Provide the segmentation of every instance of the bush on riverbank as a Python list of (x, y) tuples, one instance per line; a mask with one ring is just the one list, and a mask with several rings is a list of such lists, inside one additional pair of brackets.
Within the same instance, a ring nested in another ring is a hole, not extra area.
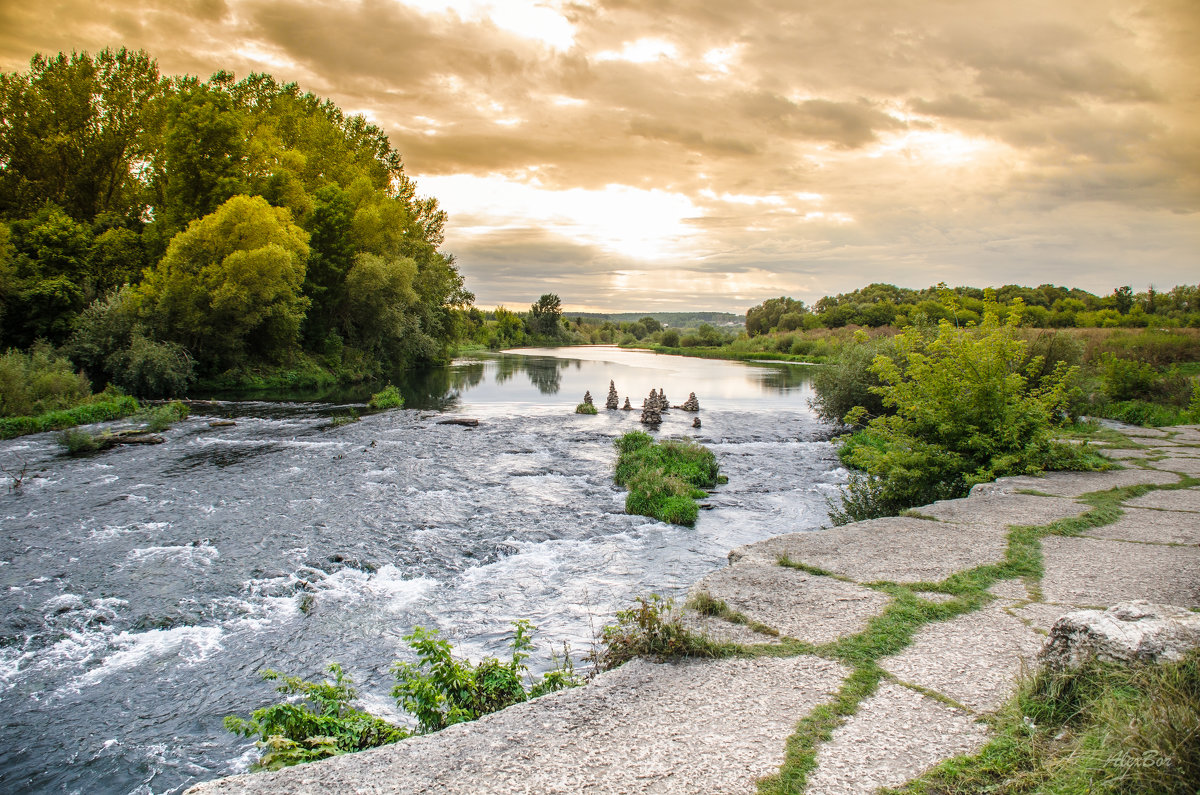
[(719, 467), (711, 451), (690, 440), (665, 440), (656, 444), (650, 434), (634, 430), (614, 441), (618, 451), (615, 474), (615, 482), (629, 489), (625, 505), (627, 513), (652, 517), (664, 522), (689, 526), (694, 525), (698, 514), (696, 499), (706, 496), (704, 489), (715, 487), (720, 481)]
[(534, 647), (530, 636), (535, 628), (525, 619), (513, 623), (512, 654), (507, 662), (488, 656), (477, 664), (454, 658), (450, 643), (440, 638), (437, 631), (417, 627), (404, 638), (417, 655), (417, 663), (396, 662), (392, 670), (398, 682), (391, 691), (399, 706), (418, 720), (416, 732), (397, 726), (350, 706), (356, 695), (350, 679), (336, 662), (329, 667), (334, 681), (313, 682), (267, 670), (262, 678), (280, 681), (277, 692), (294, 698), (253, 711), (249, 719), (228, 715), (224, 721), (225, 729), (245, 737), (256, 737), (262, 755), (251, 769), (271, 770), (392, 743), (417, 734), (435, 732), (450, 725), (471, 721), (491, 712), (549, 693), (583, 684), (583, 678), (577, 675), (565, 643), (562, 656), (552, 655), (555, 665), (538, 679), (530, 675), (525, 661)]
[(972, 485), (1010, 474), (1034, 474), (1047, 469), (1097, 469), (1105, 463), (1086, 446), (1068, 445), (1052, 439), (1052, 428), (1067, 419), (1076, 388), (1077, 369), (1060, 362), (1045, 375), (1040, 357), (1027, 358), (1027, 343), (1013, 334), (1020, 317), (1015, 309), (1004, 324), (989, 310), (978, 327), (958, 328), (943, 319), (934, 335), (913, 327), (894, 339), (895, 354), (877, 354), (869, 368), (880, 384), (869, 388), (881, 401), (886, 413), (871, 417), (861, 406), (847, 413), (846, 422), (864, 426), (863, 434), (842, 445), (842, 460), (862, 473), (852, 476), (840, 505), (830, 515), (836, 524), (895, 514), (901, 509), (966, 494)]
[(912, 795), (969, 792), (1194, 793), (1200, 773), (1200, 651), (1194, 651), (1177, 663), (1125, 666), (1093, 662), (1078, 671), (1053, 674), (1044, 671), (1024, 682), (1016, 696), (999, 711), (992, 739), (977, 755), (949, 760), (898, 791)]
[(351, 680), (335, 662), (327, 669), (334, 674), (334, 681), (313, 682), (267, 670), (262, 678), (281, 682), (276, 689), (278, 693), (301, 698), (270, 705), (254, 711), (248, 720), (228, 715), (224, 720), (225, 729), (244, 737), (256, 737), (263, 753), (251, 770), (271, 770), (392, 743), (410, 736), (411, 732), (350, 706), (356, 695)]
[(69, 409), (49, 412), (35, 416), (8, 417), (0, 419), (0, 439), (9, 439), (28, 434), (64, 429), (79, 425), (116, 420), (135, 413), (140, 410), (137, 401), (132, 397), (106, 392), (91, 398), (97, 402), (88, 403)]

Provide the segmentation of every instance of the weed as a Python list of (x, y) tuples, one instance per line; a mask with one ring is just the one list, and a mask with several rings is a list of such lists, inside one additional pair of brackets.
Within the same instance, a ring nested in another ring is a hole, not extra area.
[(146, 412), (147, 430), (158, 433), (167, 430), (172, 424), (187, 418), (190, 414), (190, 410), (187, 405), (179, 401), (172, 401), (163, 405), (156, 406)]
[(584, 402), (577, 405), (575, 409), (575, 414), (596, 415), (598, 411), (594, 404)]
[(691, 657), (712, 658), (725, 656), (733, 651), (732, 644), (719, 644), (701, 634), (691, 631), (683, 624), (681, 612), (675, 609), (674, 601), (652, 593), (649, 597), (638, 597), (631, 608), (616, 612), (616, 623), (605, 627), (602, 632), (603, 650), (600, 655), (600, 667), (606, 670), (616, 667), (636, 657), (643, 656), (659, 660)]

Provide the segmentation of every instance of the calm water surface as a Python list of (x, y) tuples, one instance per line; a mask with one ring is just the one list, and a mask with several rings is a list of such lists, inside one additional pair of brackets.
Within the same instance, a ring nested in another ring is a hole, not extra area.
[[(253, 746), (221, 729), (221, 720), (273, 701), (273, 689), (257, 673), (266, 667), (313, 677), (336, 660), (354, 677), (364, 708), (403, 722), (389, 695), (391, 662), (412, 657), (401, 638), (415, 626), (436, 627), (466, 655), (504, 654), (509, 622), (526, 617), (539, 627), (534, 668), (547, 665), (547, 641), (568, 641), (577, 652), (587, 651), (595, 632), (635, 596), (651, 591), (680, 596), (694, 580), (724, 563), (729, 548), (774, 534), (817, 527), (826, 521), (825, 500), (845, 480), (823, 427), (808, 408), (807, 368), (710, 361), (601, 347), (527, 350), (472, 359), (400, 381), (410, 409), (363, 416), (362, 422), (331, 428), (330, 418), (363, 407), (354, 393), (325, 395), (320, 402), (224, 402), (198, 411), (166, 433), (166, 445), (125, 447), (84, 459), (63, 456), (48, 433), (0, 443), (0, 467), (29, 471), (21, 490), (0, 492), (0, 792), (177, 793), (193, 783), (248, 769)], [(638, 411), (574, 415), (586, 389), (602, 408), (610, 379), (637, 407), (651, 388), (662, 387), (673, 404), (697, 392), (704, 427), (691, 429), (692, 414), (670, 412), (659, 434), (693, 437), (712, 448), (730, 482), (716, 491), (694, 529), (622, 514), (624, 493), (612, 484), (613, 438), (639, 426)], [(455, 415), (480, 418), (478, 429), (436, 424)], [(219, 418), (235, 419), (235, 427), (210, 427)]]

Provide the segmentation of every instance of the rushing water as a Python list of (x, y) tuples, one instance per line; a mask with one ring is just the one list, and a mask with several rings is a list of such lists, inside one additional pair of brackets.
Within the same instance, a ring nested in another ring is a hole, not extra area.
[[(222, 717), (264, 705), (276, 695), (257, 673), (268, 667), (311, 677), (338, 660), (355, 680), (364, 708), (402, 722), (389, 695), (391, 662), (412, 657), (402, 638), (414, 626), (436, 627), (470, 657), (504, 653), (509, 622), (526, 617), (539, 627), (534, 665), (545, 665), (547, 640), (568, 641), (578, 653), (590, 647), (594, 632), (635, 596), (652, 591), (675, 595), (724, 561), (729, 548), (778, 533), (817, 527), (826, 519), (825, 500), (844, 479), (823, 428), (809, 410), (806, 368), (689, 359), (607, 348), (576, 348), (504, 354), (461, 362), (402, 383), (410, 409), (365, 415), (360, 423), (331, 427), (330, 418), (351, 410), (346, 402), (232, 402), (201, 409), (166, 433), (166, 445), (121, 447), (92, 457), (67, 458), (48, 433), (0, 443), (0, 468), (28, 467), (23, 486), (0, 496), (0, 792), (176, 793), (194, 782), (245, 770), (253, 755), (249, 743), (222, 730)], [(613, 438), (639, 426), (639, 411), (573, 415), (586, 389), (602, 408), (610, 378), (636, 407), (652, 387), (662, 387), (674, 404), (697, 392), (704, 427), (691, 429), (692, 414), (670, 411), (659, 433), (693, 437), (713, 449), (730, 483), (717, 489), (693, 530), (622, 514), (624, 492), (612, 484)], [(477, 429), (437, 423), (449, 415), (480, 418)], [(236, 427), (211, 427), (218, 418), (235, 419)]]

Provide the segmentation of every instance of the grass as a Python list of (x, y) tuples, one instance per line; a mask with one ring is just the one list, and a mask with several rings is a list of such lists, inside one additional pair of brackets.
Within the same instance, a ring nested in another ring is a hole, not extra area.
[(172, 401), (163, 405), (157, 406), (146, 410), (145, 417), (147, 424), (147, 430), (154, 432), (166, 431), (172, 424), (187, 418), (190, 413), (188, 406), (180, 401)]
[(993, 738), (976, 755), (952, 758), (900, 789), (887, 791), (915, 795), (951, 795), (986, 792), (1022, 793), (1048, 792), (1084, 795), (1090, 793), (1195, 793), (1200, 777), (1200, 650), (1194, 650), (1181, 661), (1157, 665), (1114, 665), (1093, 661), (1077, 671), (1054, 672), (1042, 671), (1023, 680), (1016, 696), (1000, 710), (993, 726)]
[(377, 410), (383, 410), (395, 408), (403, 408), (404, 404), (404, 400), (396, 386), (392, 385), (388, 385), (385, 389), (373, 395), (367, 404), (369, 408)]
[(65, 429), (80, 425), (116, 420), (137, 413), (140, 409), (138, 402), (129, 396), (100, 393), (94, 401), (66, 409), (51, 411), (35, 416), (24, 416), (0, 418), (0, 439), (9, 439), (28, 434)]
[(585, 402), (577, 405), (575, 409), (575, 414), (596, 415), (598, 411), (594, 404)]
[(682, 623), (682, 612), (676, 608), (674, 601), (653, 593), (648, 597), (638, 597), (630, 608), (617, 612), (615, 623), (604, 627), (602, 634), (603, 649), (596, 652), (597, 668), (609, 670), (637, 657), (648, 657), (659, 661), (684, 658), (713, 658), (730, 656), (738, 650), (734, 644), (716, 642), (701, 633), (690, 630)]
[(722, 481), (715, 457), (710, 450), (690, 440), (666, 440), (656, 443), (651, 435), (635, 430), (614, 441), (618, 451), (615, 474), (615, 482), (629, 489), (625, 505), (626, 513), (651, 517), (664, 522), (689, 526), (695, 525), (699, 507), (695, 500), (706, 496), (704, 489), (713, 487)]

